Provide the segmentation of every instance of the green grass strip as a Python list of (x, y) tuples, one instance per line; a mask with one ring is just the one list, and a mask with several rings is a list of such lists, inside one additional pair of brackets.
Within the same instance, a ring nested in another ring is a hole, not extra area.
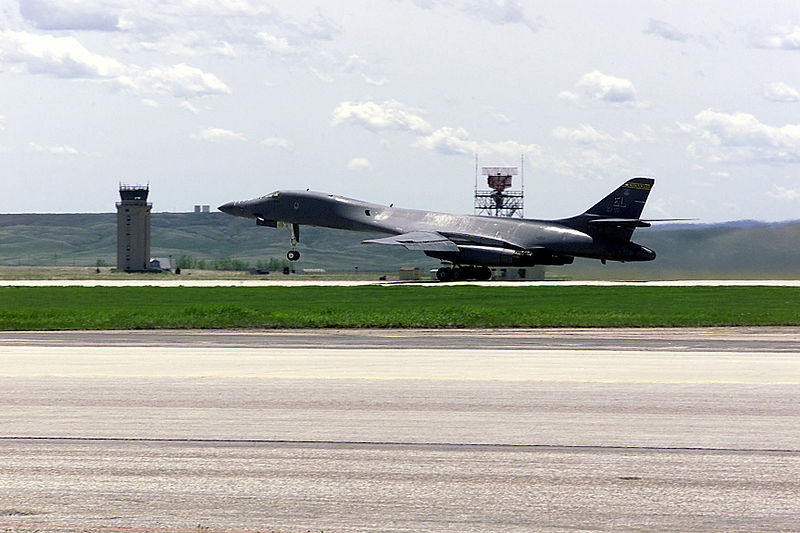
[(274, 328), (461, 328), (548, 327), (666, 327), (800, 325), (800, 287), (584, 287), (578, 286), (510, 287), (449, 286), (445, 287), (366, 286), (362, 287), (213, 287), (209, 288), (109, 287), (0, 287), (0, 330)]

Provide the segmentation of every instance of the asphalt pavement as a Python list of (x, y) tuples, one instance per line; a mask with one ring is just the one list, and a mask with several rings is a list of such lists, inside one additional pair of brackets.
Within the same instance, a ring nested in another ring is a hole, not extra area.
[(446, 331), (422, 330), (231, 332), (0, 332), (0, 526), (10, 530), (69, 531), (508, 531), (613, 530), (750, 531), (797, 530), (800, 514), (800, 328), (715, 328), (711, 329)]

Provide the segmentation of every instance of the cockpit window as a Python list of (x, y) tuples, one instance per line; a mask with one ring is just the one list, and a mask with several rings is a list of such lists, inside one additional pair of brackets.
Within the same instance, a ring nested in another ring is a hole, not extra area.
[(261, 197), (260, 199), (278, 198), (280, 195), (281, 194), (277, 191), (276, 191)]

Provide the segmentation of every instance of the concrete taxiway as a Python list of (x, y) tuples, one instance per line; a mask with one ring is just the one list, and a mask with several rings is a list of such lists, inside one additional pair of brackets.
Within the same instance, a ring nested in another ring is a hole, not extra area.
[(89, 529), (112, 528), (309, 531), (436, 531), (635, 530), (725, 531), (796, 529), (800, 515), (800, 328), (722, 328), (675, 330), (345, 331), (221, 332), (0, 332), (0, 503), (0, 527)]
[(134, 279), (100, 280), (89, 279), (73, 280), (0, 280), (0, 286), (22, 286), (35, 287), (39, 286), (122, 287), (148, 286), (161, 287), (297, 287), (320, 286), (335, 287), (358, 286), (392, 286), (401, 285), (427, 287), (456, 286), (468, 285), (502, 287), (537, 286), (631, 286), (678, 287), (759, 286), (800, 287), (800, 279), (776, 280), (695, 280), (691, 279), (681, 280), (627, 281), (602, 281), (598, 280), (562, 281), (464, 281), (443, 283), (433, 280), (409, 281), (328, 280), (296, 279), (289, 277), (282, 279), (207, 280), (178, 277), (167, 279), (154, 277), (153, 279)]

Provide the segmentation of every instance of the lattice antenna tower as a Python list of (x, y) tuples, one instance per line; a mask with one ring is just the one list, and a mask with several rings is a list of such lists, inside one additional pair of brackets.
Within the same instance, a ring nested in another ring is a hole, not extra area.
[(524, 218), (524, 185), (518, 190), (511, 190), (513, 177), (520, 175), (523, 159), (519, 167), (481, 167), (481, 175), (486, 176), (489, 189), (478, 189), (477, 157), (476, 160), (476, 178), (474, 211), (476, 215)]

